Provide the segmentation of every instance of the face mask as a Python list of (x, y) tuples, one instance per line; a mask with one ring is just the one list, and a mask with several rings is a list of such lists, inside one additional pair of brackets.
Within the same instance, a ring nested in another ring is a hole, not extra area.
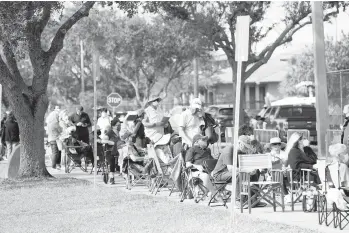
[(196, 111), (198, 117), (202, 117), (203, 115), (202, 111), (198, 110), (196, 110)]
[(254, 135), (250, 135), (249, 138), (251, 141), (255, 140), (255, 136)]

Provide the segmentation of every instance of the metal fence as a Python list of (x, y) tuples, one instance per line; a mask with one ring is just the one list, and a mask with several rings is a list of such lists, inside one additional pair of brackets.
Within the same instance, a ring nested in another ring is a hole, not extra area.
[(226, 143), (232, 143), (233, 145), (234, 141), (234, 127), (226, 127), (225, 132), (225, 139)]
[(341, 70), (337, 71), (333, 71), (327, 72), (327, 87), (329, 110), (329, 121), (330, 129), (333, 130), (335, 129), (338, 130), (340, 129), (340, 124), (342, 124), (344, 120), (343, 112), (344, 106), (349, 104), (349, 70)]
[(257, 140), (262, 144), (269, 143), (271, 138), (278, 137), (279, 137), (279, 132), (277, 130), (261, 129), (255, 129), (254, 131), (254, 135)]
[(287, 132), (287, 140), (288, 142), (292, 134), (297, 133), (298, 133), (303, 136), (303, 140), (304, 139), (310, 140), (310, 131), (305, 129), (288, 129)]
[(340, 130), (327, 130), (326, 137), (327, 146), (333, 145), (334, 144), (341, 143), (341, 139), (342, 131)]

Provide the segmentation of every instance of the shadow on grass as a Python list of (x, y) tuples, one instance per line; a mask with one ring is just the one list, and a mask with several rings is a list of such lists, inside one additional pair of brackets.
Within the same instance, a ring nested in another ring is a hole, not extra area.
[(0, 190), (19, 189), (24, 188), (28, 188), (47, 187), (45, 188), (54, 187), (60, 187), (81, 186), (90, 186), (92, 183), (88, 181), (79, 179), (71, 178), (63, 177), (65, 178), (58, 178), (53, 177), (49, 178), (37, 178), (15, 179), (4, 179), (0, 180)]

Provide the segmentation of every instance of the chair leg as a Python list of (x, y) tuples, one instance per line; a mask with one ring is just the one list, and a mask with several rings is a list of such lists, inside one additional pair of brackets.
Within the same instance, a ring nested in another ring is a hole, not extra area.
[(291, 182), (291, 210), (294, 211), (294, 196), (293, 185)]
[(240, 192), (240, 210), (242, 214), (243, 212), (243, 203), (244, 205), (243, 200), (243, 196)]
[(185, 198), (185, 196), (188, 190), (187, 191), (188, 184), (189, 183), (185, 182), (182, 192), (181, 198), (180, 202), (183, 202)]
[(175, 183), (173, 183), (172, 187), (171, 187), (169, 196), (171, 196), (171, 194), (172, 194), (175, 187)]
[(251, 214), (251, 189), (249, 185), (248, 187), (248, 204), (249, 214)]
[(159, 181), (157, 185), (157, 188), (155, 192), (155, 196), (159, 191), (161, 186), (162, 180), (163, 182), (163, 177), (160, 177)]
[(282, 208), (282, 212), (286, 211), (285, 210), (284, 195), (284, 193), (282, 189), (282, 186), (280, 186), (281, 200)]
[(276, 211), (276, 203), (275, 190), (273, 190), (273, 195), (272, 193), (273, 199), (273, 207), (275, 213)]

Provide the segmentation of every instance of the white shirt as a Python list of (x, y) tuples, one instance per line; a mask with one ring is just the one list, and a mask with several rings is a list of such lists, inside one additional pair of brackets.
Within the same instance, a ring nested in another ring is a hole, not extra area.
[(111, 126), (110, 118), (108, 116), (106, 117), (102, 117), (98, 118), (97, 124), (101, 130), (104, 130), (107, 126)]
[[(153, 124), (156, 123), (161, 122), (163, 116), (160, 112), (160, 111), (151, 106), (150, 106), (145, 109), (146, 121)], [(159, 134), (163, 135), (164, 133), (164, 127), (162, 126), (158, 126), (160, 127), (153, 127), (151, 128), (145, 127), (145, 135), (151, 140), (153, 139), (155, 135)]]
[[(191, 109), (188, 109), (181, 113), (181, 114), (179, 122), (179, 127), (182, 127), (184, 131), (191, 140), (193, 140), (193, 137), (197, 134), (201, 134), (200, 126), (203, 125), (205, 125), (203, 118), (199, 118), (197, 115), (193, 115), (190, 110)], [(192, 146), (192, 141), (187, 141), (183, 135), (178, 135), (182, 137), (182, 142), (186, 144), (190, 147)]]

